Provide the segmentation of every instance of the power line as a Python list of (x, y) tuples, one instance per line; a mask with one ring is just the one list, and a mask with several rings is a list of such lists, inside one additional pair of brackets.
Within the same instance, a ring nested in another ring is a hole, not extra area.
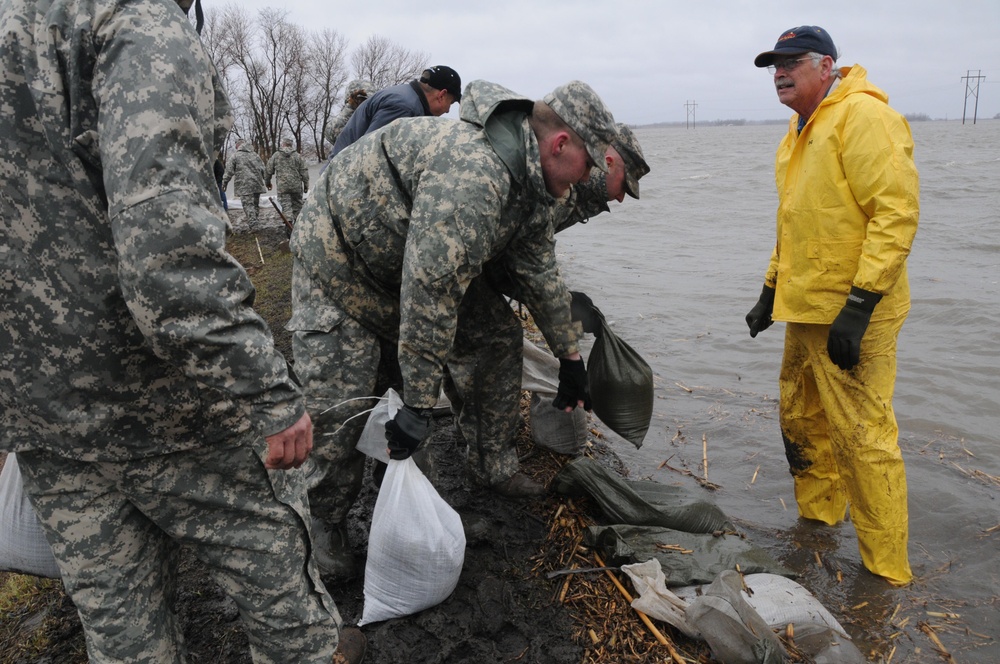
[(695, 128), (695, 110), (697, 103), (693, 100), (689, 100), (685, 102), (686, 112), (686, 128)]
[[(974, 96), (975, 99), (973, 117), (973, 124), (976, 124), (976, 119), (978, 107), (978, 101), (980, 81), (987, 78), (981, 74), (981, 70), (977, 70), (977, 75), (971, 75), (971, 70), (967, 70), (967, 74), (961, 80), (966, 80), (966, 87), (965, 98), (963, 106), (963, 117), (962, 124), (965, 125), (967, 103), (970, 96)], [(975, 82), (973, 85), (973, 79)]]

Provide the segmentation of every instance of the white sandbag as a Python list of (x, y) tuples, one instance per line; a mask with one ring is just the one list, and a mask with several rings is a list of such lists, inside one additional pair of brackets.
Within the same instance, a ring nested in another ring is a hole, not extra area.
[[(751, 591), (751, 595), (742, 590), (742, 597), (772, 629), (779, 629), (791, 624), (817, 623), (826, 625), (844, 637), (849, 638), (845, 630), (836, 619), (813, 594), (800, 584), (793, 580), (779, 575), (764, 573), (757, 573), (744, 575), (744, 582)], [(679, 597), (690, 602), (696, 597), (701, 586), (688, 586), (674, 589), (674, 593)]]
[(416, 465), (412, 457), (401, 461), (390, 460), (375, 506), (370, 530), (364, 584), (364, 609), (358, 626), (412, 614), (440, 603), (455, 590), (462, 570), (466, 541), (460, 515), (444, 501)]
[(666, 587), (664, 574), (659, 559), (653, 558), (644, 562), (624, 565), (621, 568), (630, 578), (638, 594), (631, 603), (632, 607), (652, 617), (668, 623), (692, 638), (702, 639), (700, 632), (688, 622), (685, 611), (689, 602), (678, 597)]
[(11, 453), (7, 458), (0, 476), (0, 570), (51, 578), (59, 578), (60, 574), (51, 549), (35, 513), (24, 491), (16, 455)]
[(706, 587), (704, 595), (694, 598), (688, 605), (685, 611), (688, 622), (701, 633), (711, 648), (713, 657), (727, 664), (782, 664), (786, 653), (780, 641), (771, 629), (744, 599), (740, 574), (732, 570), (727, 570), (720, 573), (713, 582)]
[(580, 408), (575, 408), (568, 413), (551, 405), (556, 394), (532, 392), (529, 407), (532, 438), (537, 446), (560, 454), (577, 456), (582, 453), (587, 441), (588, 429), (588, 419), (586, 411)]
[(555, 395), (558, 389), (559, 360), (546, 349), (537, 346), (524, 337), (523, 344), (522, 389), (530, 391)]
[(390, 388), (369, 413), (368, 419), (356, 445), (356, 449), (374, 459), (387, 463), (389, 460), (385, 430), (386, 423), (394, 417), (403, 404), (402, 399), (394, 389)]

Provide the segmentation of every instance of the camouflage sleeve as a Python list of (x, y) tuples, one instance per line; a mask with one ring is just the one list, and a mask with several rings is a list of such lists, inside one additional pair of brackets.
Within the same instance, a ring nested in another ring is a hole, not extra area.
[(226, 189), (229, 183), (233, 178), (235, 173), (234, 166), (235, 160), (234, 156), (230, 156), (226, 164), (225, 168), (221, 188)]
[(227, 221), (215, 200), (213, 168), (214, 146), (224, 130), (213, 119), (218, 104), (228, 105), (214, 69), (191, 26), (173, 2), (124, 2), (96, 28), (99, 45), (93, 85), (99, 109), (100, 154), (115, 246), (119, 257), (119, 283), (130, 312), (154, 353), (201, 383), (253, 402), (266, 436), (293, 424), (305, 409), (264, 321), (251, 308), (255, 291), (245, 271), (225, 249)]
[(309, 187), (309, 173), (307, 165), (305, 161), (301, 156), (302, 155), (297, 155), (298, 159), (299, 173), (301, 178), (303, 191), (307, 191)]
[(275, 167), (275, 158), (278, 153), (276, 151), (269, 159), (266, 165), (264, 172), (264, 178), (266, 186), (271, 186), (272, 176), (273, 178)]

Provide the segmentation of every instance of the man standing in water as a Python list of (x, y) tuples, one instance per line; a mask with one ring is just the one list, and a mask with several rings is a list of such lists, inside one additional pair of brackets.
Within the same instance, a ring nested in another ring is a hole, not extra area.
[(787, 322), (780, 386), (780, 423), (800, 516), (833, 525), (844, 519), (849, 504), (864, 567), (898, 586), (909, 584), (907, 485), (892, 402), (895, 378), (897, 338), (910, 307), (906, 265), (919, 217), (919, 181), (913, 158), (913, 142), (908, 122), (887, 104), (887, 94), (868, 82), (862, 66), (836, 68), (837, 51), (827, 31), (815, 26), (801, 26), (782, 33), (773, 50), (758, 54), (754, 65), (772, 70), (779, 100), (796, 113), (775, 157), (778, 195), (777, 238), (759, 300), (746, 317), (752, 338), (775, 320)]

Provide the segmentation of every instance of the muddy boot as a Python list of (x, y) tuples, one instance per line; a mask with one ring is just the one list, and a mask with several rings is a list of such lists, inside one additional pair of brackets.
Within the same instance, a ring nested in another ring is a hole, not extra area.
[(332, 658), (332, 664), (359, 664), (364, 660), (367, 644), (367, 639), (360, 629), (352, 627), (345, 627), (340, 629), (340, 640)]
[(313, 549), (313, 555), (322, 576), (349, 579), (356, 575), (358, 566), (353, 553), (350, 547), (345, 523), (328, 526), (321, 520), (314, 517), (312, 521)]
[(521, 499), (535, 498), (543, 496), (546, 492), (545, 487), (521, 472), (517, 472), (506, 480), (491, 487), (493, 491), (508, 498)]

